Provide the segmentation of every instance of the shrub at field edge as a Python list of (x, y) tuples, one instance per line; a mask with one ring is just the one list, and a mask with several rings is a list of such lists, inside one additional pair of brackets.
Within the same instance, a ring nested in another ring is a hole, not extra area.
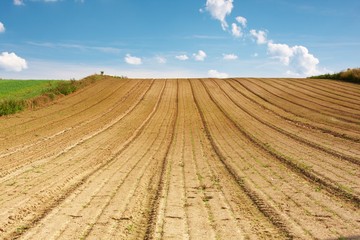
[(97, 75), (93, 75), (78, 81), (74, 80), (68, 81), (62, 81), (53, 88), (45, 90), (42, 95), (36, 97), (31, 99), (26, 100), (20, 99), (8, 99), (0, 100), (0, 116), (2, 116), (16, 113), (21, 111), (28, 107), (33, 108), (39, 106), (56, 99), (56, 96), (63, 95), (68, 95), (80, 89), (93, 83), (99, 79), (104, 76)]
[(313, 76), (309, 78), (316, 79), (326, 79), (337, 80), (354, 83), (360, 84), (360, 68), (356, 68), (350, 69), (350, 68), (346, 70), (338, 73), (330, 74), (326, 74), (317, 76)]

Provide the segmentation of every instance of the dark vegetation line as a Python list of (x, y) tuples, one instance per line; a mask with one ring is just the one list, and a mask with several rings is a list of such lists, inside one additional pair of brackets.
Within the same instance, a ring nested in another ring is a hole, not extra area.
[(6, 99), (0, 100), (0, 116), (8, 115), (17, 113), (24, 110), (28, 108), (34, 108), (41, 105), (45, 104), (54, 100), (60, 96), (65, 96), (70, 94), (93, 83), (97, 80), (103, 76), (97, 75), (93, 75), (78, 81), (74, 80), (68, 81), (61, 81), (57, 84), (49, 89), (45, 89), (43, 93), (39, 96), (33, 98), (27, 99), (22, 99), (18, 98), (12, 99)]
[(325, 74), (316, 76), (312, 76), (308, 78), (317, 79), (327, 79), (336, 80), (360, 84), (360, 68), (356, 68), (350, 69), (350, 68), (342, 72), (331, 74)]

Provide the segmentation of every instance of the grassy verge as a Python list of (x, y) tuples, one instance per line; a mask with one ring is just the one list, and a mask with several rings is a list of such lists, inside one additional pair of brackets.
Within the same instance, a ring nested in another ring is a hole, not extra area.
[(78, 81), (73, 80), (69, 81), (55, 81), (33, 80), (0, 80), (0, 116), (12, 114), (19, 112), (27, 108), (34, 108), (45, 104), (54, 100), (59, 97), (68, 95), (94, 82), (103, 76), (93, 75)]
[(313, 76), (309, 78), (316, 79), (328, 79), (337, 80), (354, 83), (360, 84), (360, 68), (356, 68), (352, 69), (348, 69), (344, 71), (338, 73), (330, 74), (318, 75), (320, 76)]

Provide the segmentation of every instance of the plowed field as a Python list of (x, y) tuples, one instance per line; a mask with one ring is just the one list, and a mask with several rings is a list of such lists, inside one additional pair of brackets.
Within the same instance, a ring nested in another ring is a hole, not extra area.
[(210, 79), (148, 80), (105, 78), (44, 108), (0, 118), (0, 239), (227, 239), (360, 239), (360, 85), (331, 81), (300, 79), (232, 79), (220, 80)]

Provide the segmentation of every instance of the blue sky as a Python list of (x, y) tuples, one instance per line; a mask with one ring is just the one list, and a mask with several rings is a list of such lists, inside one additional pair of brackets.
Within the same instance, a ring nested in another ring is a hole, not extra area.
[(339, 71), (347, 68), (360, 67), (360, 0), (196, 0), (0, 0), (0, 78), (35, 79), (60, 79), (81, 78), (101, 71), (113, 75), (125, 75), (131, 77), (300, 77), (328, 72)]

